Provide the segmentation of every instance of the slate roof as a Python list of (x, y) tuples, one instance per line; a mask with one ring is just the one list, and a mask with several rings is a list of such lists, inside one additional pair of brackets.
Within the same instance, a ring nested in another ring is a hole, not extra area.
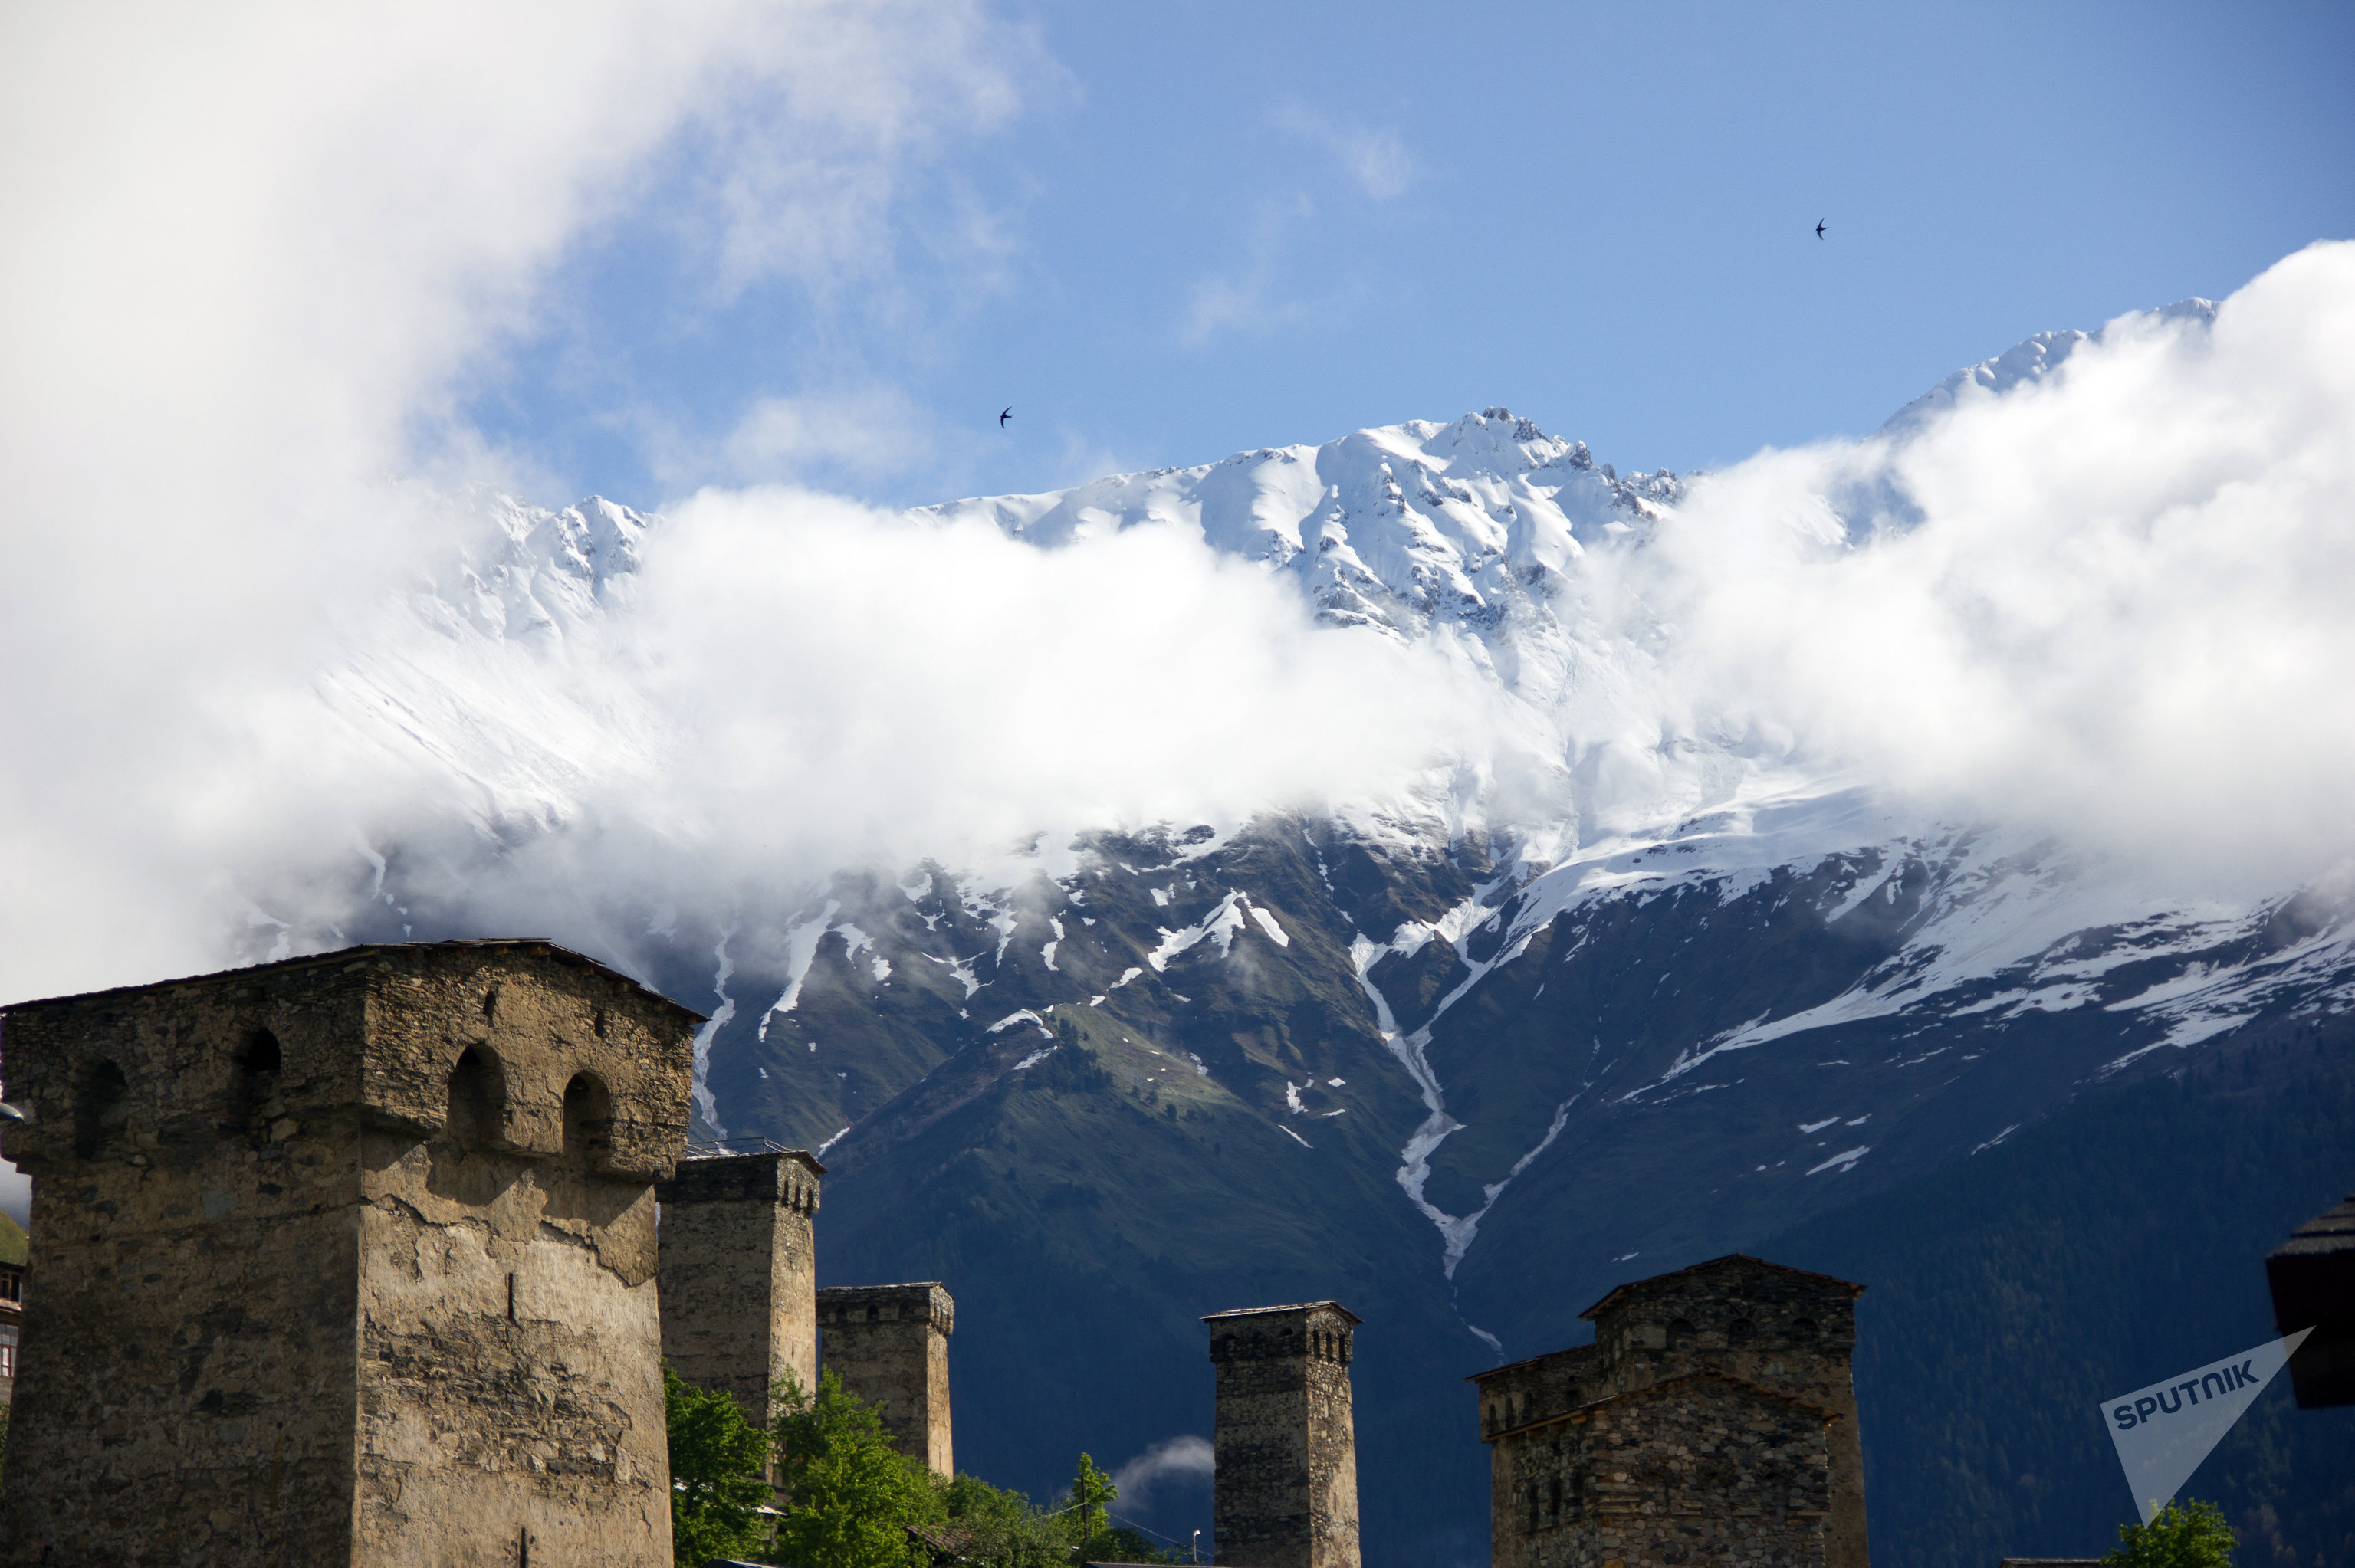
[(1625, 1293), (1668, 1280), (1735, 1263), (1746, 1263), (1781, 1273), (1816, 1280), (1844, 1288), (1853, 1297), (1861, 1295), (1867, 1287), (1833, 1277), (1772, 1262), (1751, 1255), (1735, 1254), (1725, 1255), (1666, 1274), (1650, 1277), (1619, 1285), (1579, 1315), (1582, 1319), (1593, 1320)]
[(414, 955), (461, 949), (517, 950), (553, 959), (621, 982), (668, 1006), (698, 1024), (709, 1019), (603, 963), (539, 937), (456, 940), (431, 943), (387, 943), (365, 944), (327, 952), (187, 977), (22, 1001), (0, 1007), (0, 1015), (18, 1011), (89, 1001), (111, 996), (161, 990), (176, 986), (223, 982), (309, 967), (340, 963), (374, 954)]

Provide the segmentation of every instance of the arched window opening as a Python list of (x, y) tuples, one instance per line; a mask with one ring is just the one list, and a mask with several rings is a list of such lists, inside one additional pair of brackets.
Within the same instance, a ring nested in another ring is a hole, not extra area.
[(1800, 1318), (1793, 1320), (1790, 1326), (1790, 1338), (1798, 1340), (1813, 1340), (1817, 1333), (1817, 1326), (1812, 1319)]
[(256, 1028), (248, 1037), (240, 1054), (239, 1064), (242, 1075), (250, 1076), (280, 1072), (282, 1065), (282, 1050), (274, 1033), (267, 1028)]
[(495, 1022), (496, 1008), (500, 994), (500, 988), (496, 984), (486, 990), (482, 1001), (481, 1009), (485, 1021)]
[(1691, 1348), (1697, 1337), (1697, 1330), (1691, 1322), (1679, 1318), (1669, 1325), (1668, 1335), (1670, 1349), (1688, 1350)]
[(1731, 1322), (1728, 1329), (1728, 1340), (1731, 1344), (1738, 1345), (1749, 1342), (1754, 1336), (1754, 1327), (1751, 1320), (1745, 1318), (1737, 1318)]
[(495, 1141), (504, 1132), (504, 1082), (496, 1058), (480, 1047), (469, 1046), (460, 1055), (450, 1075), (447, 1131), (464, 1146), (481, 1147)]
[(79, 1159), (95, 1159), (102, 1150), (106, 1142), (128, 1120), (127, 1077), (120, 1065), (110, 1059), (101, 1059), (86, 1067), (75, 1098), (73, 1151)]
[(1558, 1475), (1550, 1480), (1549, 1488), (1548, 1520), (1550, 1523), (1559, 1524), (1561, 1520), (1561, 1512), (1563, 1488), (1561, 1480)]
[(234, 1072), (229, 1089), (229, 1125), (220, 1129), (226, 1134), (245, 1136), (258, 1139), (262, 1136), (261, 1125), (266, 1107), (277, 1094), (278, 1076), (282, 1065), (282, 1049), (273, 1033), (265, 1027), (256, 1027), (246, 1034), (234, 1057)]
[(562, 1139), (566, 1160), (588, 1169), (602, 1169), (609, 1162), (611, 1150), (612, 1104), (609, 1092), (599, 1079), (587, 1072), (575, 1075), (565, 1087), (562, 1109)]

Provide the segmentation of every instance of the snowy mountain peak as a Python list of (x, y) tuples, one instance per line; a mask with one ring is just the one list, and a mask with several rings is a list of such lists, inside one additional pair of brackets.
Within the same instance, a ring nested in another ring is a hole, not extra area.
[(640, 569), (648, 517), (596, 495), (554, 512), (478, 485), (451, 503), (465, 517), (464, 542), (444, 577), (420, 584), (411, 603), (421, 617), (449, 633), (462, 623), (496, 641), (527, 637), (560, 638), (592, 616), (617, 582)]
[(969, 499), (919, 510), (918, 515), (948, 520), (977, 518), (1044, 548), (1146, 524), (1167, 524), (1194, 530), (1217, 550), (1295, 577), (1322, 620), (1412, 636), (1445, 622), (1492, 629), (1589, 549), (1647, 527), (1681, 493), (1674, 472), (1618, 476), (1609, 464), (1596, 465), (1585, 443), (1554, 437), (1503, 408), (1489, 408), (1444, 424), (1421, 420), (1359, 430), (1326, 444), (1252, 450), (1204, 466), (1112, 476), (1060, 492)]
[[(1934, 415), (1975, 398), (2002, 396), (2021, 386), (2040, 383), (2064, 364), (2080, 344), (2103, 340), (2107, 326), (2090, 331), (2069, 330), (2035, 334), (1998, 355), (1954, 372), (1928, 392), (1906, 404), (1881, 427), (1882, 435), (1902, 434), (1919, 427)], [(2193, 297), (2123, 319), (2143, 323), (2159, 323), (2186, 321), (2212, 324), (2217, 306), (2204, 298)]]

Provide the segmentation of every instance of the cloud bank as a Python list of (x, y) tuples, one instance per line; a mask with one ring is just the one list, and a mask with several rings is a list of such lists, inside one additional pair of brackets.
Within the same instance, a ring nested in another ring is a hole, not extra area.
[(1721, 730), (1762, 751), (1840, 766), (1956, 819), (2031, 825), (2146, 868), (2156, 881), (2258, 890), (2291, 886), (2355, 853), (2355, 621), (2346, 599), (2355, 577), (2355, 244), (2329, 243), (2290, 256), (2221, 304), (2211, 324), (2153, 313), (2120, 319), (2046, 379), (1999, 396), (1970, 387), (1949, 411), (1889, 437), (1764, 454), (1702, 482), (1623, 583), (1668, 625), (1669, 683), (1691, 694)]
[[(380, 862), (480, 930), (542, 931), (625, 959), (669, 905), (725, 927), (845, 864), (997, 857), (1102, 823), (1239, 820), (1265, 806), (1409, 799), (1435, 771), (1478, 770), (1532, 733), (1446, 636), (1418, 646), (1318, 628), (1280, 585), (1173, 528), (1140, 528), (1043, 551), (982, 528), (921, 524), (803, 488), (697, 488), (828, 443), (804, 408), (758, 410), (683, 499), (601, 615), (482, 645), (419, 623), (401, 596), (484, 544), (475, 521), (432, 498), (468, 478), (514, 478), (449, 412), (547, 302), (538, 291), (570, 247), (625, 217), (691, 143), (703, 172), (689, 196), (715, 295), (772, 272), (823, 293), (889, 265), (896, 171), (950, 136), (1003, 122), (1041, 68), (1028, 40), (961, 7), (582, 7), (186, 14), (17, 9), (0, 27), (0, 201), (16, 238), (0, 255), (0, 462), (10, 482), (0, 623), (0, 999), (43, 995), (214, 968), (287, 932), (328, 941), (380, 896)], [(2125, 320), (2038, 386), (1958, 402), (1900, 435), (1764, 454), (1703, 481), (1645, 543), (1586, 556), (1570, 630), (1652, 661), (1650, 732), (1765, 766), (1851, 776), (1936, 813), (2036, 825), (2179, 880), (2286, 887), (2355, 853), (2344, 797), (2355, 760), (2355, 630), (2341, 603), (2355, 560), (2355, 245), (2320, 245), (2285, 260), (2198, 322)], [(353, 695), (406, 689), (480, 694), (459, 758), (390, 708), (359, 723)], [(1589, 741), (1567, 709), (1549, 733)]]
[(459, 546), (443, 514), (387, 494), (387, 475), (503, 477), (505, 467), (450, 412), (547, 303), (537, 291), (565, 253), (662, 191), (665, 212), (694, 228), (716, 293), (772, 273), (837, 292), (887, 268), (898, 171), (943, 140), (1003, 121), (1039, 67), (1034, 45), (973, 5), (708, 3), (676, 5), (12, 7), (0, 21), (0, 472), (7, 476), (6, 569), (0, 581), (0, 994), (14, 998), (202, 967), (218, 960), (250, 867), (288, 858), (416, 780), (321, 731), (310, 686), (386, 591)]

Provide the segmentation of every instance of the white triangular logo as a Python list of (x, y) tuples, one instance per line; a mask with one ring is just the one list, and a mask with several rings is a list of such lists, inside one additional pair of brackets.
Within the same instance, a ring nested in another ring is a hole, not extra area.
[(2311, 1332), (2308, 1329), (2103, 1403), (2103, 1415), (2146, 1525), (2161, 1510)]

